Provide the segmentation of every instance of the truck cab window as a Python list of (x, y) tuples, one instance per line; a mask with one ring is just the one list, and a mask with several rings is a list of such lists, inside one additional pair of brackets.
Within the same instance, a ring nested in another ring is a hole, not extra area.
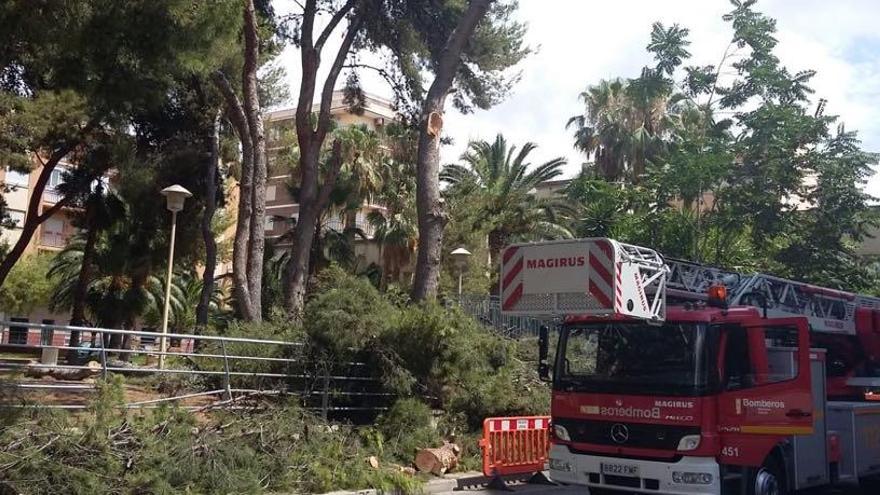
[(723, 382), (725, 390), (738, 390), (754, 386), (754, 375), (749, 351), (747, 330), (743, 326), (731, 325), (724, 328), (725, 335), (724, 340), (724, 377)]

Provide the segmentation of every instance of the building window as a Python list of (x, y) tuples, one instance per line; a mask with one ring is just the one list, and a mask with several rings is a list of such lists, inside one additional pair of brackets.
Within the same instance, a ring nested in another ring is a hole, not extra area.
[[(25, 345), (27, 344), (28, 328), (21, 326), (10, 326), (9, 331), (8, 344), (14, 344)], [(10, 321), (16, 323), (28, 323), (28, 319), (18, 318), (10, 318)]]
[(64, 236), (64, 222), (62, 219), (49, 217), (42, 225), (42, 228), (40, 240), (42, 245), (52, 247), (64, 247), (66, 240)]
[(274, 229), (274, 216), (270, 215), (266, 215), (264, 223), (265, 228), (263, 229), (266, 231), (273, 231)]
[(15, 223), (15, 228), (22, 228), (24, 224), (25, 216), (25, 212), (18, 210), (7, 210), (11, 222)]
[(266, 201), (274, 201), (276, 198), (276, 186), (274, 185), (270, 185), (266, 187), (265, 196)]
[[(51, 346), (54, 334), (54, 329), (47, 329), (43, 328), (45, 329), (41, 329), (41, 346)], [(48, 325), (55, 325), (55, 320), (44, 319), (41, 324)]]
[(47, 186), (47, 187), (53, 189), (57, 188), (64, 180), (64, 173), (66, 173), (66, 169), (62, 168), (56, 168), (52, 170)]
[(27, 187), (29, 184), (29, 173), (25, 173), (14, 170), (10, 168), (7, 168), (5, 181), (6, 185), (11, 185)]

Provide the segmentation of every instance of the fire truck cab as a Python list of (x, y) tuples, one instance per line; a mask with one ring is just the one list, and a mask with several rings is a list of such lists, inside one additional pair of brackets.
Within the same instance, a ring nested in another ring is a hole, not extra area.
[[(551, 479), (563, 483), (589, 486), (591, 493), (736, 494), (765, 495), (787, 494), (801, 489), (842, 484), (871, 483), (880, 472), (880, 403), (871, 402), (864, 393), (880, 379), (847, 377), (847, 390), (860, 392), (860, 396), (828, 400), (826, 369), (836, 369), (840, 363), (829, 363), (826, 349), (815, 346), (815, 329), (810, 330), (813, 313), (800, 313), (777, 303), (780, 293), (761, 292), (753, 282), (747, 299), (761, 304), (728, 304), (744, 281), (732, 282), (727, 272), (714, 273), (699, 294), (680, 279), (683, 268), (672, 266), (655, 251), (602, 238), (510, 246), (502, 257), (502, 309), (508, 313), (553, 316), (558, 322), (554, 343), (545, 327), (540, 335), (540, 375), (552, 383), (552, 445), (549, 458)], [(820, 301), (801, 303), (801, 310)], [(551, 359), (550, 347), (555, 343), (555, 357)], [(685, 282), (697, 286), (694, 276)], [(853, 337), (841, 332), (842, 341)], [(830, 346), (839, 355), (841, 346)]]

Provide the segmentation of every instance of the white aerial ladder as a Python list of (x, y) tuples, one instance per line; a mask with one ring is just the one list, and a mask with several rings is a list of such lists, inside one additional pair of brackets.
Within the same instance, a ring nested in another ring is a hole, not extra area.
[(729, 305), (749, 305), (766, 308), (769, 317), (806, 316), (813, 331), (856, 335), (856, 309), (880, 310), (880, 298), (820, 287), (810, 284), (759, 273), (743, 274), (697, 263), (671, 259), (665, 259), (670, 271), (667, 283), (667, 295), (674, 298), (687, 299), (705, 299), (709, 287), (713, 285), (723, 285), (727, 288)]

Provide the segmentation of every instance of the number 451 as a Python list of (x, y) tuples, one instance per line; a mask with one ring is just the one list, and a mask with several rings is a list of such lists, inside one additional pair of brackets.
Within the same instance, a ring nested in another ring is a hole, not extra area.
[(724, 446), (726, 447), (723, 447), (721, 452), (722, 456), (729, 457), (739, 457), (740, 455), (740, 451), (738, 447)]

